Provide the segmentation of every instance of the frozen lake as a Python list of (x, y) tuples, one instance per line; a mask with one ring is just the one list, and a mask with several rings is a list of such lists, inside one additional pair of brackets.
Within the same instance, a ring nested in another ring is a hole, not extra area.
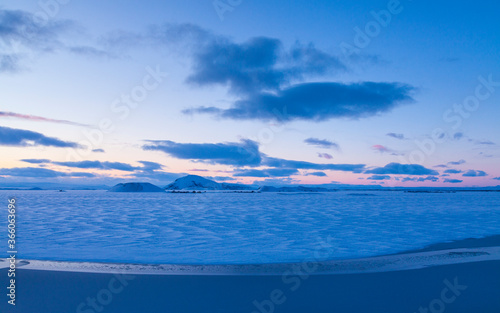
[(294, 262), (315, 258), (320, 250), (325, 259), (364, 257), (398, 252), (423, 247), (429, 244), (472, 237), (500, 234), (500, 192), (411, 193), (384, 191), (343, 191), (327, 193), (259, 193), (255, 194), (233, 193), (178, 194), (164, 193), (110, 193), (102, 191), (70, 191), (62, 193), (54, 191), (0, 191), (5, 207), (5, 218), (0, 218), (0, 224), (6, 235), (7, 201), (9, 196), (17, 197), (17, 232), (18, 258), (48, 260), (196, 264)]

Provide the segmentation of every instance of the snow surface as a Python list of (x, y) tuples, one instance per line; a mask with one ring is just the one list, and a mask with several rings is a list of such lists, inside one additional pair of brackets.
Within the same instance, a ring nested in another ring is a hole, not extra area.
[[(264, 275), (279, 275), (295, 265), (304, 266), (299, 263), (287, 263), (249, 264), (210, 265), (142, 264), (110, 263), (78, 262), (28, 260), (18, 260), (16, 267), (25, 269), (93, 273), (101, 273), (163, 275), (201, 275), (205, 274), (210, 275), (249, 275), (253, 274)], [(367, 258), (340, 260), (335, 260), (319, 262), (312, 274), (316, 275), (323, 274), (350, 274), (373, 273), (418, 269), (433, 266), (500, 260), (500, 247), (482, 247), (478, 248), (467, 248), (389, 255)], [(9, 261), (5, 259), (0, 259), (0, 269), (9, 267)], [(314, 262), (315, 258), (301, 262)]]
[[(100, 191), (70, 191), (63, 193), (51, 191), (0, 191), (6, 203), (9, 196), (16, 196), (18, 205), (17, 220), (19, 259), (109, 262), (195, 264), (299, 262), (312, 257), (326, 244), (329, 252), (321, 255), (325, 260), (366, 257), (417, 249), (434, 243), (500, 234), (500, 192), (414, 193), (383, 191), (363, 191), (358, 193), (371, 196), (357, 196), (353, 191), (294, 193), (234, 193), (212, 192), (192, 194), (172, 193), (116, 193)], [(6, 219), (0, 219), (0, 227), (7, 228)]]

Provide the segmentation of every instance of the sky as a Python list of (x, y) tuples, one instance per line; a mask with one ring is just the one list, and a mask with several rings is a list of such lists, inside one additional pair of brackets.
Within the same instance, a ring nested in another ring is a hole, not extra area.
[(499, 3), (492, 1), (477, 2), (427, 3), (416, 1), (254, 1), (242, 0), (190, 1), (111, 1), (41, 0), (3, 3), (0, 7), (0, 185), (15, 182), (59, 182), (81, 184), (111, 184), (130, 181), (146, 181), (161, 185), (187, 174), (199, 175), (222, 182), (266, 184), (343, 184), (395, 186), (500, 186), (500, 125), (500, 62)]

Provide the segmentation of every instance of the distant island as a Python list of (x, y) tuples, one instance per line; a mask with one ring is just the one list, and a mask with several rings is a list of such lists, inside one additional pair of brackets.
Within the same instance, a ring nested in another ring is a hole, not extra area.
[(288, 186), (284, 187), (262, 186), (239, 184), (221, 183), (196, 175), (188, 175), (177, 179), (172, 183), (168, 185), (163, 189), (150, 183), (134, 183), (118, 184), (111, 188), (108, 192), (163, 192), (168, 191), (172, 192), (185, 191), (229, 191), (252, 192), (328, 192), (335, 191), (335, 189), (331, 189), (319, 187), (303, 186)]
[(107, 191), (112, 192), (165, 192), (165, 190), (161, 188), (150, 183), (119, 183)]
[(0, 190), (11, 191), (17, 190), (21, 191), (80, 190), (105, 190), (111, 192), (172, 192), (183, 193), (195, 191), (205, 192), (209, 191), (222, 192), (260, 193), (265, 192), (295, 193), (302, 192), (331, 192), (344, 190), (361, 191), (404, 191), (410, 193), (444, 193), (464, 191), (472, 192), (483, 191), (487, 191), (496, 192), (500, 191), (500, 186), (476, 187), (406, 187), (374, 185), (356, 185), (335, 183), (315, 185), (308, 184), (298, 185), (291, 184), (277, 185), (267, 185), (247, 184), (229, 183), (217, 182), (210, 179), (195, 175), (188, 175), (177, 179), (173, 182), (167, 185), (162, 187), (146, 182), (132, 182), (120, 183), (112, 187), (108, 185), (81, 185), (46, 182), (10, 183), (0, 182)]

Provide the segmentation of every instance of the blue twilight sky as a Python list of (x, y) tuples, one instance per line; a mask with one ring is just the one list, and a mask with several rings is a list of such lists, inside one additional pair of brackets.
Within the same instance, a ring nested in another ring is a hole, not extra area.
[(44, 181), (95, 184), (134, 180), (163, 184), (188, 173), (212, 178), (219, 181), (270, 184), (304, 183), (309, 184), (377, 184), (388, 186), (499, 186), (500, 130), (500, 39), (498, 14), (500, 5), (495, 1), (428, 3), (413, 1), (259, 1), (236, 0), (194, 1), (43, 1), (6, 1), (0, 7), (0, 154), (0, 183)]

